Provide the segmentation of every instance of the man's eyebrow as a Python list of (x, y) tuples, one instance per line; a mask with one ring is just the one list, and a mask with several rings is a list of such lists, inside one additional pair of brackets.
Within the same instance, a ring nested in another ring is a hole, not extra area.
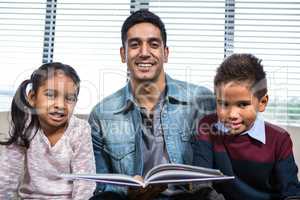
[(130, 38), (129, 37), (128, 42), (139, 41), (141, 40), (137, 37), (133, 37), (135, 38)]
[(160, 38), (156, 37), (152, 37), (147, 40), (149, 41), (157, 41), (161, 42), (162, 40)]
[[(152, 41), (162, 42), (162, 40), (158, 37), (150, 37), (152, 38), (147, 38), (147, 41), (153, 42)], [(134, 38), (130, 38), (129, 37), (128, 42), (138, 41), (141, 41), (142, 39), (138, 37), (132, 37)]]

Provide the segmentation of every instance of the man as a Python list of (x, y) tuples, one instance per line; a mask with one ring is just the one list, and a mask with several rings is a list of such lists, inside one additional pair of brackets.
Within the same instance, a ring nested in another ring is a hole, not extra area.
[[(164, 25), (158, 16), (147, 10), (141, 10), (134, 13), (127, 18), (122, 27), (122, 45), (120, 52), (122, 62), (127, 64), (130, 75), (130, 79), (127, 85), (98, 104), (91, 113), (89, 120), (92, 131), (97, 173), (117, 173), (130, 175), (140, 179), (154, 166), (165, 163), (175, 163), (192, 164), (191, 136), (196, 132), (195, 124), (204, 115), (214, 111), (214, 99), (212, 93), (207, 89), (176, 80), (165, 74), (163, 66), (168, 60), (169, 50), (167, 46), (167, 37)], [(188, 189), (182, 186), (147, 187), (146, 189), (136, 189), (103, 184), (99, 184), (97, 188), (101, 194), (93, 199), (141, 199), (145, 200), (154, 198), (165, 199), (183, 199), (183, 194), (187, 193)]]

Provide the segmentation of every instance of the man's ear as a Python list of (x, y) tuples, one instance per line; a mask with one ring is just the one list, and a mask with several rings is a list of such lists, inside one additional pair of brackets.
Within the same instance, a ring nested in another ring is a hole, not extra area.
[(167, 47), (165, 47), (164, 50), (164, 62), (167, 63), (168, 61), (169, 52), (169, 48)]
[(268, 98), (269, 100), (267, 93), (266, 95), (262, 97), (259, 101), (259, 106), (258, 111), (260, 112), (264, 112), (266, 107), (268, 103)]
[(126, 63), (126, 56), (125, 49), (122, 45), (122, 47), (120, 47), (120, 54), (122, 63)]
[(30, 90), (27, 96), (28, 98), (28, 102), (33, 108), (35, 106), (35, 102), (36, 98), (35, 93), (31, 90)]

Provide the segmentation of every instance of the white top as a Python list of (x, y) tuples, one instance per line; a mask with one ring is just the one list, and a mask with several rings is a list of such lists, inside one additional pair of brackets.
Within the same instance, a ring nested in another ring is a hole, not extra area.
[(4, 146), (1, 151), (0, 164), (0, 199), (7, 200), (12, 199), (13, 194), (18, 190), (18, 195), (23, 199), (40, 199), (79, 200), (90, 199), (95, 188), (95, 183), (91, 181), (76, 180), (73, 182), (61, 178), (59, 174), (66, 173), (95, 173), (95, 164), (94, 155), (92, 147), (91, 133), (89, 124), (85, 121), (72, 116), (67, 129), (64, 134), (55, 145), (51, 147), (50, 142), (44, 134), (42, 130), (39, 130), (30, 143), (30, 148), (26, 150), (16, 145)]

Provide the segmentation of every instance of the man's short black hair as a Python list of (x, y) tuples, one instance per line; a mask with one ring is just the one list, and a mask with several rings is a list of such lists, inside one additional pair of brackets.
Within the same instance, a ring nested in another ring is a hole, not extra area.
[(161, 35), (163, 42), (164, 46), (166, 47), (167, 40), (167, 36), (165, 26), (160, 17), (150, 11), (145, 9), (141, 9), (131, 14), (124, 22), (122, 26), (121, 32), (121, 36), (122, 42), (123, 47), (125, 47), (125, 43), (127, 39), (127, 33), (130, 28), (135, 25), (139, 23), (147, 22), (152, 24), (160, 29)]
[(263, 96), (267, 94), (267, 87), (266, 74), (261, 63), (261, 60), (251, 54), (233, 54), (226, 58), (219, 67), (217, 71), (216, 75), (214, 79), (214, 86), (215, 88), (221, 85), (221, 84), (225, 84), (232, 81), (243, 82), (247, 82), (249, 83), (253, 93), (258, 99), (262, 98)]

